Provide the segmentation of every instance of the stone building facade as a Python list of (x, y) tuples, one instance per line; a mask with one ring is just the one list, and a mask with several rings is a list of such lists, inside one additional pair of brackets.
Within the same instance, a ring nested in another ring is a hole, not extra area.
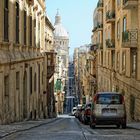
[(96, 81), (97, 75), (97, 69), (96, 65), (97, 59), (96, 46), (95, 46), (91, 44), (87, 44), (89, 45), (84, 45), (80, 47), (75, 49), (74, 54), (74, 67), (75, 85), (75, 90), (76, 98), (78, 99), (78, 103), (81, 104), (85, 104), (91, 102), (93, 100), (92, 96), (96, 93), (97, 87), (97, 79)]
[[(125, 95), (125, 101), (126, 105), (127, 117), (128, 121), (136, 120), (136, 121), (140, 120), (140, 108), (139, 110), (140, 102), (140, 70), (139, 72), (140, 64), (140, 34), (139, 30), (140, 28), (140, 0), (111, 0), (102, 1), (104, 0), (99, 0), (97, 7), (94, 12), (94, 25), (92, 38), (94, 43), (98, 49), (98, 91), (116, 91), (120, 92)], [(103, 44), (101, 48), (99, 44)], [(97, 23), (101, 22), (101, 24)]]
[(47, 73), (46, 68), (47, 64), (45, 62), (47, 55), (44, 53), (45, 49), (45, 0), (1, 0), (0, 3), (0, 20), (0, 123), (4, 124), (16, 121), (21, 121), (25, 119), (34, 119), (46, 117), (48, 116), (47, 107), (47, 88), (45, 83), (47, 83), (46, 78)]

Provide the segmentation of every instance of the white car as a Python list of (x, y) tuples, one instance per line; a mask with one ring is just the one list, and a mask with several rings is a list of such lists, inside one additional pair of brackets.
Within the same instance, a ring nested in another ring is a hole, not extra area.
[(74, 117), (77, 110), (77, 107), (73, 107), (73, 108), (71, 113)]
[(126, 128), (126, 112), (124, 98), (122, 94), (121, 93), (113, 92), (101, 92), (99, 93), (98, 93), (94, 96), (94, 100), (91, 111), (90, 124), (91, 127), (94, 128), (95, 128), (95, 125), (110, 125), (114, 124), (119, 128), (121, 126), (123, 127), (121, 128)]

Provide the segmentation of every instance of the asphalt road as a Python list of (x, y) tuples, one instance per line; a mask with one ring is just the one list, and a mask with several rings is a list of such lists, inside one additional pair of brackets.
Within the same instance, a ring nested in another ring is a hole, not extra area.
[(48, 124), (45, 124), (41, 126), (31, 129), (31, 130), (19, 132), (9, 136), (9, 137), (2, 139), (5, 140), (140, 140), (140, 130), (137, 130), (129, 128), (123, 129), (119, 129), (114, 126), (101, 126), (94, 129), (91, 129), (88, 125), (84, 125), (80, 123), (77, 119), (73, 117), (63, 116), (58, 116), (60, 117), (58, 120)]

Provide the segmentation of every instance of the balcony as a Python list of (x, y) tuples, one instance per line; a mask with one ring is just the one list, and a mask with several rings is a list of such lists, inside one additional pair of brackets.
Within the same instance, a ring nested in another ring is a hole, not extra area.
[(90, 51), (96, 51), (97, 49), (97, 44), (94, 44), (90, 46)]
[(97, 46), (98, 49), (101, 50), (103, 49), (103, 44), (102, 43), (98, 43)]
[(97, 27), (97, 31), (102, 31), (103, 29), (103, 24), (98, 22), (97, 25), (96, 29)]
[(115, 11), (107, 11), (106, 14), (106, 22), (109, 23), (114, 23), (115, 21)]
[(122, 46), (125, 47), (132, 48), (136, 48), (138, 44), (138, 30), (136, 29), (132, 29), (134, 30), (128, 30), (122, 33)]
[(103, 1), (99, 0), (97, 4), (97, 11), (102, 11), (103, 9)]
[(131, 9), (138, 6), (138, 0), (123, 0), (123, 9)]
[(115, 41), (110, 39), (107, 39), (106, 42), (106, 48), (111, 49), (115, 49)]

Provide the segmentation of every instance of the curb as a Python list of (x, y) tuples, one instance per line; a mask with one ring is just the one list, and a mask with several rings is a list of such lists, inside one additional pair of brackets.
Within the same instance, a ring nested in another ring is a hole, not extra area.
[(19, 130), (15, 130), (0, 136), (0, 139), (2, 139), (16, 133), (25, 131), (35, 128), (48, 124), (56, 121), (60, 119), (58, 118), (54, 118), (56, 119), (53, 119), (45, 123), (43, 123), (43, 122), (36, 125), (32, 126), (31, 127)]
[(132, 126), (127, 125), (127, 128), (135, 129), (136, 130), (140, 130), (140, 128), (139, 128)]

